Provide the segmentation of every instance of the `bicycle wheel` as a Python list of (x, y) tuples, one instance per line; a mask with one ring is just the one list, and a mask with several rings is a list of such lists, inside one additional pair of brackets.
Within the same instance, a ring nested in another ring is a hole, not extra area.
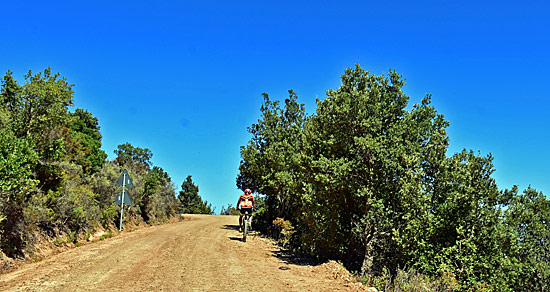
[(247, 218), (244, 223), (243, 238), (243, 242), (246, 242), (247, 236), (249, 229), (249, 223)]

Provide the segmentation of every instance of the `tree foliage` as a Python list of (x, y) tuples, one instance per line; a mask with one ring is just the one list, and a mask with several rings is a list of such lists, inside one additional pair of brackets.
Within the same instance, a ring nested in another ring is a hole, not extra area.
[(263, 94), (264, 102), (261, 108), (262, 117), (257, 124), (253, 124), (248, 130), (253, 134), (253, 138), (247, 146), (241, 148), (242, 161), (239, 167), (240, 171), (237, 181), (237, 186), (243, 190), (247, 188), (266, 195), (266, 204), (270, 205), (269, 217), (282, 217), (291, 212), (300, 202), (295, 199), (296, 189), (300, 187), (299, 169), (301, 164), (303, 135), (302, 130), (305, 120), (305, 112), (304, 105), (298, 103), (296, 94), (290, 90), (289, 97), (285, 99), (284, 108), (279, 107), (279, 101), (271, 101), (266, 93)]
[(220, 215), (239, 215), (240, 213), (232, 204), (228, 204), (228, 207), (222, 206), (220, 213)]
[(530, 187), (519, 195), (515, 195), (517, 188), (512, 189), (511, 202), (505, 212), (505, 223), (512, 229), (514, 237), (513, 245), (513, 259), (517, 259), (517, 271), (516, 281), (512, 287), (516, 291), (546, 291), (550, 289), (550, 230), (549, 226), (550, 214), (550, 201), (543, 194)]
[(118, 145), (118, 149), (113, 152), (118, 156), (115, 158), (115, 162), (121, 166), (127, 166), (127, 165), (136, 167), (139, 171), (145, 171), (149, 170), (152, 164), (150, 160), (153, 155), (151, 151), (147, 148), (135, 147), (129, 143)]
[(32, 148), (32, 144), (28, 140), (15, 137), (9, 129), (0, 129), (0, 239), (0, 248), (7, 254), (11, 256), (23, 254), (21, 248), (24, 244), (25, 238), (24, 206), (37, 182), (32, 176), (32, 170), (36, 163), (38, 157)]
[(214, 212), (211, 205), (207, 201), (202, 199), (199, 194), (199, 188), (192, 180), (192, 176), (190, 174), (183, 183), (181, 187), (182, 189), (179, 193), (178, 198), (181, 204), (181, 213), (194, 214), (213, 214)]
[(152, 152), (146, 148), (135, 147), (128, 143), (118, 146), (116, 162), (106, 160), (107, 156), (101, 148), (101, 137), (98, 119), (86, 110), (80, 109), (70, 112), (69, 107), (74, 103), (72, 85), (58, 73), (54, 73), (48, 68), (34, 75), (30, 70), (24, 77), (24, 84), (18, 84), (9, 70), (2, 79), (0, 99), (0, 186), (0, 250), (10, 257), (23, 257), (32, 252), (32, 246), (37, 234), (54, 237), (69, 234), (76, 240), (77, 236), (101, 225), (108, 227), (118, 223), (118, 209), (113, 203), (120, 189), (115, 184), (124, 167), (130, 172), (137, 188), (129, 193), (135, 204), (127, 207), (126, 221), (141, 221), (154, 222), (174, 216), (178, 208), (174, 187), (167, 173), (151, 163)]
[(259, 222), (268, 223), (279, 217), (286, 220), (295, 228), (291, 241), (296, 250), (316, 256), (341, 259), (350, 267), (372, 277), (382, 276), (386, 267), (394, 277), (402, 267), (410, 267), (432, 277), (444, 276), (458, 281), (458, 290), (489, 288), (499, 291), (511, 291), (519, 288), (516, 283), (530, 283), (528, 290), (547, 289), (548, 271), (548, 246), (547, 201), (544, 196), (529, 189), (520, 197), (513, 191), (500, 191), (492, 177), (494, 170), (491, 155), (484, 156), (469, 149), (447, 157), (449, 139), (446, 132), (449, 123), (431, 104), (431, 95), (426, 95), (419, 103), (409, 106), (409, 97), (403, 93), (404, 78), (393, 70), (386, 75), (376, 76), (356, 65), (341, 76), (342, 84), (336, 90), (330, 89), (324, 99), (318, 100), (316, 112), (308, 117), (293, 91), (282, 107), (265, 94), (260, 119), (247, 129), (253, 138), (242, 148), (237, 185), (240, 189), (249, 188), (265, 196), (266, 210), (257, 215)]
[(98, 171), (104, 163), (107, 155), (101, 148), (101, 142), (102, 136), (100, 133), (100, 129), (97, 118), (92, 116), (92, 114), (85, 110), (80, 109), (76, 109), (74, 113), (71, 113), (71, 126), (70, 139), (74, 146), (68, 151), (73, 157), (71, 158), (76, 164), (81, 165), (86, 174), (92, 174)]
[(169, 217), (175, 214), (177, 203), (175, 195), (175, 188), (168, 173), (158, 166), (154, 166), (145, 178), (143, 196), (141, 200), (140, 207), (142, 212), (142, 216), (147, 222), (152, 218), (156, 218)]

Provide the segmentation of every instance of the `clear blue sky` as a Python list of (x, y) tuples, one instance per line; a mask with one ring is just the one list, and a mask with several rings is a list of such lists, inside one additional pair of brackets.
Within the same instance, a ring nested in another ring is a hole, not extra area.
[(86, 109), (99, 119), (104, 149), (112, 160), (117, 145), (129, 142), (135, 146), (152, 149), (154, 164), (163, 168), (171, 175), (178, 188), (189, 173), (199, 186), (201, 196), (218, 208), (235, 202), (239, 194), (235, 184), (240, 159), (239, 146), (245, 145), (250, 137), (245, 129), (258, 119), (262, 92), (268, 92), (272, 98), (286, 98), (288, 89), (294, 89), (309, 112), (315, 111), (315, 97), (323, 98), (327, 89), (338, 87), (343, 70), (357, 63), (376, 74), (386, 73), (391, 67), (408, 79), (405, 91), (416, 103), (427, 93), (433, 94), (433, 105), (451, 122), (449, 155), (465, 148), (493, 154), (496, 171), (493, 176), (502, 190), (516, 184), (522, 189), (530, 185), (548, 195), (550, 191), (550, 85), (550, 5), (545, 1), (318, 1), (66, 1), (10, 1), (2, 4), (2, 34), (0, 42), (0, 74), (12, 69), (19, 83), (29, 69), (38, 72), (49, 66), (75, 84), (75, 106)]

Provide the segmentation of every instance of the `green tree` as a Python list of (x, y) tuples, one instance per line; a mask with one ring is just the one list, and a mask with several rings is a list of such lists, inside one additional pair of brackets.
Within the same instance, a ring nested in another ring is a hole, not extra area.
[(33, 188), (37, 185), (37, 181), (32, 178), (32, 170), (37, 162), (38, 157), (29, 141), (15, 137), (8, 129), (0, 129), (0, 178), (0, 219), (0, 248), (9, 256), (22, 255), (26, 235), (25, 232), (29, 229), (25, 224), (25, 217), (24, 212), (28, 198), (33, 193)]
[(0, 129), (5, 128), (12, 128), (11, 121), (11, 114), (15, 112), (15, 110), (19, 108), (19, 103), (20, 101), (19, 96), (21, 91), (21, 87), (17, 84), (16, 80), (12, 76), (13, 72), (8, 71), (4, 77), (3, 76), (0, 97)]
[(153, 155), (151, 151), (147, 148), (135, 147), (129, 143), (118, 145), (117, 150), (113, 151), (118, 156), (114, 159), (116, 163), (121, 166), (131, 165), (136, 167), (139, 171), (146, 172), (151, 168), (152, 164), (150, 160)]
[(46, 68), (43, 73), (40, 72), (33, 75), (30, 70), (25, 77), (25, 83), (22, 87), (19, 94), (18, 99), (12, 102), (13, 106), (18, 105), (18, 107), (14, 107), (14, 118), (16, 121), (16, 132), (19, 137), (35, 136), (39, 147), (47, 147), (54, 141), (59, 138), (59, 129), (66, 125), (69, 120), (68, 107), (73, 104), (73, 94), (72, 85), (67, 82), (66, 78), (61, 78), (59, 73), (52, 74), (51, 68)]
[(141, 214), (145, 221), (149, 221), (150, 218), (161, 211), (156, 209), (154, 203), (153, 205), (155, 195), (160, 193), (163, 188), (167, 185), (171, 184), (171, 179), (168, 174), (161, 167), (154, 166), (149, 172), (145, 178), (144, 187), (144, 194), (140, 202)]
[[(342, 78), (342, 85), (336, 90), (328, 90), (326, 99), (318, 101), (316, 114), (311, 117), (305, 127), (307, 167), (305, 200), (307, 212), (302, 216), (307, 232), (301, 240), (309, 245), (308, 249), (328, 255), (336, 255), (345, 259), (353, 266), (359, 265), (363, 274), (380, 274), (384, 265), (395, 271), (403, 254), (396, 239), (397, 231), (411, 230), (405, 215), (412, 210), (425, 213), (429, 199), (421, 192), (430, 187), (430, 179), (424, 173), (434, 173), (437, 166), (444, 157), (447, 145), (446, 127), (448, 123), (430, 105), (430, 96), (425, 97), (420, 105), (415, 105), (412, 111), (405, 110), (409, 99), (402, 91), (404, 83), (402, 76), (391, 70), (388, 76), (376, 76), (356, 65), (355, 69), (347, 69)], [(357, 257), (362, 259), (361, 263), (356, 262)]]
[(138, 216), (136, 220), (143, 220), (147, 222), (156, 222), (167, 218), (174, 215), (179, 205), (175, 195), (175, 189), (168, 174), (160, 167), (154, 166), (150, 160), (154, 154), (147, 148), (134, 147), (129, 142), (118, 146), (118, 149), (114, 151), (117, 156), (114, 161), (115, 165), (121, 168), (126, 168), (132, 177), (134, 184), (130, 196), (135, 204), (128, 207), (128, 212), (129, 216)]
[(22, 164), (13, 163), (13, 166), (29, 165), (21, 169), (25, 174), (25, 178), (21, 177), (28, 185), (20, 185), (18, 190), (13, 191), (22, 194), (15, 199), (10, 200), (10, 214), (14, 214), (10, 220), (9, 226), (5, 225), (3, 238), (11, 238), (13, 247), (17, 249), (17, 253), (22, 254), (25, 243), (24, 237), (33, 232), (33, 225), (39, 223), (46, 222), (45, 226), (51, 227), (55, 221), (60, 219), (57, 204), (61, 195), (65, 171), (73, 167), (65, 161), (64, 154), (70, 114), (67, 109), (72, 103), (73, 94), (72, 87), (65, 78), (61, 78), (59, 73), (52, 74), (51, 69), (47, 68), (42, 72), (34, 74), (30, 71), (24, 77), (26, 82), (19, 86), (12, 76), (11, 70), (3, 78), (1, 105), (2, 127), (7, 131), (3, 133), (4, 138), (16, 144), (7, 143), (6, 148), (16, 145), (13, 150), (14, 154), (25, 153), (26, 159), (19, 159)]
[(214, 212), (211, 206), (207, 201), (203, 201), (199, 194), (199, 188), (192, 180), (192, 176), (188, 175), (186, 179), (182, 184), (182, 189), (179, 193), (178, 199), (181, 203), (181, 213), (200, 214), (213, 214)]
[(271, 222), (278, 217), (282, 217), (294, 220), (295, 214), (301, 213), (301, 169), (303, 161), (303, 129), (306, 119), (304, 104), (299, 104), (297, 95), (289, 89), (289, 97), (285, 99), (283, 109), (279, 105), (279, 101), (272, 101), (266, 93), (263, 94), (264, 102), (261, 108), (262, 118), (247, 129), (253, 136), (246, 146), (241, 147), (241, 162), (237, 179), (237, 186), (243, 190), (248, 188), (265, 195), (265, 204), (270, 206), (262, 211), (257, 204), (257, 222)]
[(440, 168), (432, 200), (430, 216), (421, 236), (423, 244), (414, 251), (416, 263), (423, 271), (433, 274), (446, 271), (454, 275), (460, 282), (464, 290), (470, 287), (475, 287), (485, 284), (489, 284), (501, 291), (508, 291), (507, 277), (513, 269), (509, 262), (509, 254), (510, 234), (502, 222), (502, 203), (504, 203), (504, 193), (499, 191), (495, 181), (491, 176), (494, 171), (491, 154), (486, 157), (476, 155), (471, 151), (465, 150), (445, 160)]
[(132, 176), (134, 187), (129, 193), (132, 200), (136, 203), (127, 207), (126, 219), (136, 222), (141, 221), (158, 222), (176, 214), (178, 207), (174, 186), (166, 172), (151, 163), (152, 152), (146, 148), (135, 147), (128, 143), (118, 146), (116, 160), (105, 163), (106, 155), (101, 148), (101, 137), (98, 119), (87, 111), (77, 108), (73, 114), (67, 110), (73, 103), (72, 85), (49, 68), (35, 75), (30, 71), (25, 77), (25, 83), (19, 86), (9, 70), (2, 80), (0, 99), (0, 187), (0, 249), (9, 256), (23, 256), (32, 249), (34, 234), (46, 234), (52, 237), (70, 235), (76, 241), (76, 234), (86, 232), (100, 223), (106, 228), (118, 219), (116, 207), (113, 203), (116, 195), (120, 190), (116, 185), (116, 180), (126, 167)]
[(24, 77), (25, 83), (21, 86), (14, 80), (10, 71), (3, 77), (2, 96), (4, 108), (9, 112), (9, 127), (17, 137), (31, 141), (33, 146), (39, 157), (37, 166), (33, 169), (33, 176), (40, 181), (40, 189), (45, 191), (54, 190), (60, 186), (62, 170), (55, 163), (62, 160), (65, 153), (65, 138), (68, 132), (69, 116), (68, 107), (73, 104), (73, 96), (72, 85), (58, 73), (52, 74), (51, 68), (46, 69), (34, 75), (30, 70)]
[[(513, 291), (548, 291), (550, 286), (550, 202), (543, 193), (529, 187), (520, 195), (515, 195), (511, 197), (510, 207), (506, 209), (505, 223), (513, 229), (515, 237), (515, 243), (512, 254), (519, 261), (518, 268), (518, 277), (512, 283)], [(513, 192), (517, 191), (516, 187)]]
[(366, 275), (397, 276), (400, 267), (409, 267), (430, 277), (442, 277), (435, 282), (454, 288), (457, 280), (461, 291), (492, 289), (496, 291), (540, 291), (548, 288), (548, 199), (530, 188), (518, 197), (516, 189), (500, 191), (492, 177), (494, 170), (491, 155), (484, 157), (469, 150), (446, 157), (449, 140), (446, 130), (449, 124), (431, 105), (431, 95), (425, 96), (420, 104), (415, 104), (408, 110), (409, 97), (403, 93), (404, 79), (393, 70), (387, 75), (376, 76), (358, 66), (342, 74), (342, 85), (336, 90), (328, 90), (326, 98), (317, 102), (316, 113), (306, 118), (292, 91), (283, 109), (265, 94), (260, 119), (248, 129), (253, 138), (242, 148), (237, 187), (251, 189), (266, 196), (266, 209), (254, 217), (268, 225), (276, 215), (283, 217), (296, 228), (293, 237), (294, 248), (315, 256), (343, 259), (346, 264)]
[(8, 70), (8, 71), (3, 78), (2, 82), (1, 97), (0, 101), (2, 105), (6, 107), (10, 112), (15, 112), (20, 106), (20, 95), (22, 88), (18, 85), (16, 80), (12, 76), (13, 72)]
[(278, 113), (280, 109), (278, 105), (278, 101), (272, 102), (267, 94), (263, 93), (264, 101), (261, 108), (262, 118), (255, 124), (248, 128), (248, 132), (254, 136), (246, 146), (241, 146), (241, 155), (242, 159), (239, 168), (239, 173), (237, 177), (237, 187), (243, 190), (248, 188), (256, 192), (261, 190), (258, 188), (266, 188), (267, 184), (265, 181), (265, 174), (269, 172), (268, 163), (265, 153), (274, 139), (272, 134), (277, 130), (278, 122)]
[(101, 168), (105, 161), (107, 155), (101, 148), (101, 142), (102, 136), (99, 131), (100, 129), (97, 118), (87, 111), (80, 109), (76, 109), (72, 115), (70, 138), (67, 148), (72, 147), (66, 151), (72, 155), (71, 159), (81, 166), (86, 174), (91, 174), (96, 172)]
[(222, 206), (221, 210), (220, 215), (239, 215), (240, 213), (236, 208), (231, 205), (233, 204), (228, 204), (227, 208), (224, 206)]

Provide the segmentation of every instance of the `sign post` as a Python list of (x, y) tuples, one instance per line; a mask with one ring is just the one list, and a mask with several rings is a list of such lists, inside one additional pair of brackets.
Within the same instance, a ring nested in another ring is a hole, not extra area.
[(120, 225), (119, 230), (122, 231), (123, 214), (124, 204), (130, 205), (133, 203), (132, 202), (125, 189), (127, 187), (133, 187), (133, 184), (129, 175), (126, 169), (124, 169), (122, 174), (117, 181), (117, 186), (122, 186), (122, 191), (117, 197), (115, 204), (120, 204), (121, 206)]

